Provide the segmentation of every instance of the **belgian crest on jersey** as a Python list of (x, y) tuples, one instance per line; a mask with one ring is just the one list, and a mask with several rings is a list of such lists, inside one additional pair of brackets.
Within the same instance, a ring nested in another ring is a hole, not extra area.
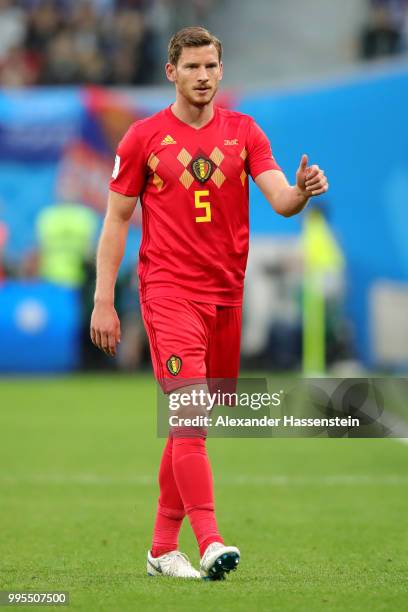
[(199, 157), (192, 161), (192, 170), (197, 180), (202, 183), (206, 182), (209, 178), (211, 174), (212, 170), (212, 164), (210, 160), (203, 157)]
[(180, 371), (182, 365), (182, 361), (181, 358), (175, 355), (171, 355), (169, 359), (168, 359), (166, 363), (168, 371), (174, 376), (176, 376)]

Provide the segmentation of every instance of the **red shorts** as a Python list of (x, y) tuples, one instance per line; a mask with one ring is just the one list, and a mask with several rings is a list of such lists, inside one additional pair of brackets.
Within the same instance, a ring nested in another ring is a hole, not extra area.
[(142, 304), (142, 313), (149, 340), (151, 355), (155, 377), (166, 393), (185, 385), (212, 379), (236, 379), (239, 373), (242, 306), (222, 306), (192, 301), (182, 298), (153, 298)]

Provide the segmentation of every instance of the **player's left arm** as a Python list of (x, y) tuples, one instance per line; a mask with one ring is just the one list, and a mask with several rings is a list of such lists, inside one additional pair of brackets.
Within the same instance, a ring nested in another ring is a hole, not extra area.
[(298, 169), (296, 173), (296, 183), (293, 187), (289, 184), (283, 172), (279, 170), (267, 170), (261, 173), (255, 178), (255, 182), (262, 192), (265, 197), (277, 213), (287, 217), (295, 215), (302, 211), (308, 203), (310, 197), (318, 196), (327, 192), (329, 186), (328, 181), (323, 170), (317, 165), (308, 166), (308, 155), (303, 155)]

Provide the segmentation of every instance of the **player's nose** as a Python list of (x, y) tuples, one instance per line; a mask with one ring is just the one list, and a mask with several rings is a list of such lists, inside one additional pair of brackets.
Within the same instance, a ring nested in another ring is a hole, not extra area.
[(197, 77), (200, 82), (207, 81), (208, 79), (208, 74), (207, 70), (205, 66), (201, 66), (199, 69)]

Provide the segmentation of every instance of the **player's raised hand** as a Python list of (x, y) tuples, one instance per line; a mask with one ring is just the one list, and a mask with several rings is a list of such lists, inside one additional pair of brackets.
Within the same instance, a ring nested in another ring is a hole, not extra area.
[(329, 184), (323, 170), (317, 165), (308, 166), (308, 156), (303, 153), (299, 167), (296, 174), (296, 185), (305, 197), (318, 196), (328, 191)]
[(120, 335), (121, 335), (119, 318), (113, 305), (105, 302), (96, 302), (94, 308), (91, 319), (90, 333), (93, 344), (110, 356), (115, 356), (117, 344), (120, 342)]

